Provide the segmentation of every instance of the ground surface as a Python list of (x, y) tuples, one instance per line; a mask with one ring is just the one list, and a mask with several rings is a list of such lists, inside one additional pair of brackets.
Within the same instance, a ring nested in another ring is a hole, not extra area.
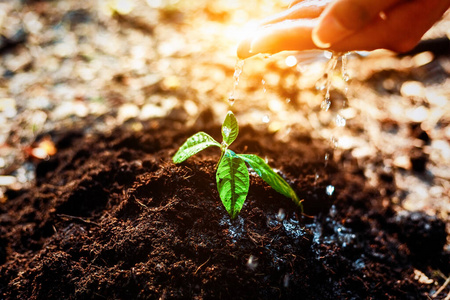
[[(84, 3), (77, 1), (0, 1), (0, 75), (0, 299), (172, 298), (313, 299), (417, 299), (431, 297), (449, 299), (449, 286), (441, 288), (450, 273), (450, 250), (448, 244), (450, 177), (450, 58), (432, 45), (429, 51), (400, 58), (384, 51), (365, 57), (351, 55), (348, 68), (351, 78), (348, 93), (340, 71), (333, 72), (332, 102), (329, 112), (319, 109), (324, 93), (315, 87), (324, 71), (326, 61), (320, 52), (295, 54), (296, 64), (289, 67), (283, 54), (266, 59), (254, 58), (246, 61), (235, 94), (237, 99), (232, 107), (227, 100), (233, 85), (235, 35), (248, 20), (267, 15), (283, 6), (281, 1), (246, 1), (245, 6), (231, 1), (125, 1), (133, 6), (121, 6), (119, 0)], [(233, 110), (241, 125), (240, 135), (231, 149), (243, 153), (254, 153), (266, 158), (292, 186), (306, 205), (304, 217), (290, 200), (273, 191), (260, 178), (253, 176), (247, 202), (237, 220), (230, 220), (216, 192), (214, 168), (220, 153), (209, 149), (177, 166), (170, 159), (186, 138), (198, 131), (206, 131), (220, 140), (220, 124), (229, 108)], [(430, 38), (448, 36), (448, 16), (426, 36)]]

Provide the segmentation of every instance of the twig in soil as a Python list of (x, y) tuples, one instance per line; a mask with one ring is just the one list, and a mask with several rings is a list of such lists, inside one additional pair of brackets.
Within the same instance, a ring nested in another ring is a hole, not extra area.
[[(450, 276), (449, 276), (441, 287), (430, 297), (435, 298), (445, 289), (445, 288), (450, 282)], [(449, 300), (450, 298), (450, 293), (448, 293), (447, 297), (443, 300)]]
[(64, 218), (74, 220), (79, 221), (86, 224), (93, 225), (99, 227), (101, 227), (101, 225), (97, 223), (84, 219), (80, 217), (74, 216), (63, 214), (57, 214), (56, 216), (60, 218)]
[(212, 256), (210, 256), (207, 261), (206, 261), (198, 267), (194, 273), (194, 275), (199, 271), (201, 267), (202, 267), (208, 263), (211, 257)]

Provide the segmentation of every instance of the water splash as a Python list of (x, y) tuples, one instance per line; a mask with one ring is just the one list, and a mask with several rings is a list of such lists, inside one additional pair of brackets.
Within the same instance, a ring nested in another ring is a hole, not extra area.
[(230, 220), (229, 216), (225, 214), (219, 222), (219, 225), (224, 227), (227, 228), (227, 234), (231, 239), (232, 242), (235, 243), (243, 236), (245, 232), (244, 223), (244, 219), (240, 216), (239, 216), (234, 220)]
[[(338, 216), (336, 207), (333, 205), (330, 209), (327, 217), (325, 218), (324, 223), (316, 222), (306, 225), (306, 228), (310, 230), (313, 233), (312, 248), (315, 249), (316, 256), (321, 257), (321, 253), (319, 249), (324, 244), (336, 244), (342, 247), (348, 247), (352, 245), (357, 237), (357, 235), (353, 233), (351, 229), (344, 226), (342, 222)], [(364, 266), (363, 261), (358, 264)]]

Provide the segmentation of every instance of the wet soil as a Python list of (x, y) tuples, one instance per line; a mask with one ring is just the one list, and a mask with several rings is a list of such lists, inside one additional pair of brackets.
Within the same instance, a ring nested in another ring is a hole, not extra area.
[(389, 198), (395, 191), (394, 176), (387, 172), (377, 174), (379, 185), (371, 188), (362, 169), (351, 155), (345, 153), (328, 161), (322, 159), (329, 150), (328, 144), (301, 131), (292, 133), (288, 143), (274, 142), (273, 134), (247, 126), (241, 127), (239, 136), (231, 148), (237, 152), (257, 154), (268, 159), (270, 165), (278, 170), (304, 200), (305, 215), (288, 199), (272, 190), (259, 178), (253, 175), (247, 200), (238, 218), (231, 221), (220, 201), (216, 188), (214, 168), (220, 153), (216, 149), (206, 150), (179, 165), (171, 163), (171, 157), (186, 138), (200, 130), (210, 133), (215, 138), (220, 138), (220, 125), (212, 122), (212, 112), (204, 111), (193, 126), (185, 128), (183, 121), (171, 116), (142, 123), (143, 130), (134, 131), (124, 126), (104, 135), (94, 136), (81, 132), (51, 133), (59, 152), (48, 161), (36, 162), (36, 184), (26, 190), (7, 190), (7, 201), (0, 206), (0, 299), (426, 299), (437, 287), (417, 278), (419, 273), (432, 277), (434, 269), (448, 275), (450, 271), (450, 254), (443, 250), (447, 235), (444, 222), (421, 212), (396, 212)]

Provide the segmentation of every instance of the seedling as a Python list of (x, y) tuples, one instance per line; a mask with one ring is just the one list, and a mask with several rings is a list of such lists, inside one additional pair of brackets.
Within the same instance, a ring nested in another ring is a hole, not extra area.
[(179, 149), (172, 159), (175, 164), (180, 163), (199, 152), (211, 146), (218, 146), (221, 150), (221, 156), (217, 165), (216, 176), (217, 187), (221, 200), (227, 211), (232, 219), (236, 218), (242, 208), (248, 193), (249, 187), (249, 172), (246, 163), (267, 183), (276, 191), (293, 200), (303, 211), (303, 207), (301, 202), (294, 191), (284, 179), (278, 174), (259, 156), (252, 154), (238, 154), (227, 148), (234, 142), (238, 135), (239, 129), (237, 121), (233, 113), (229, 111), (222, 125), (221, 131), (223, 139), (221, 144), (214, 140), (211, 136), (204, 132), (199, 132), (190, 137), (186, 141)]

